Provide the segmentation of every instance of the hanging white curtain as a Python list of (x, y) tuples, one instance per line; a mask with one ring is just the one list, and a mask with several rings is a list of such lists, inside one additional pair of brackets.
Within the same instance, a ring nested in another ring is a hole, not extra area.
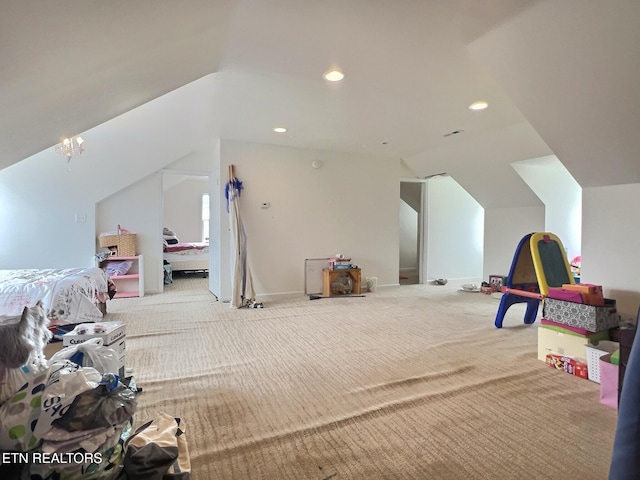
[(231, 265), (232, 285), (231, 308), (262, 306), (255, 301), (255, 293), (250, 269), (247, 260), (247, 239), (240, 213), (239, 201), (242, 189), (242, 182), (235, 177), (233, 165), (229, 165), (229, 180), (226, 187), (227, 206), (229, 215), (231, 242)]

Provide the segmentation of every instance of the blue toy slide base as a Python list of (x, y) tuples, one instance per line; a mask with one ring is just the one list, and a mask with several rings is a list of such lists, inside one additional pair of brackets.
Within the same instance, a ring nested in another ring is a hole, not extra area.
[(495, 324), (496, 328), (502, 328), (504, 317), (509, 307), (517, 303), (526, 303), (527, 305), (524, 320), (524, 324), (533, 324), (536, 318), (540, 302), (539, 298), (528, 297), (508, 292), (504, 292), (502, 296), (496, 317)]

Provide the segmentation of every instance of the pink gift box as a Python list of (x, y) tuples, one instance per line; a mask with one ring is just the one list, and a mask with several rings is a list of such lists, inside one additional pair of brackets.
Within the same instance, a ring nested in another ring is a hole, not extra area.
[(547, 296), (554, 299), (572, 302), (579, 303), (583, 303), (583, 296), (580, 292), (557, 287), (549, 287)]
[(581, 335), (587, 336), (592, 335), (597, 332), (592, 332), (588, 330), (578, 327), (574, 327), (557, 322), (552, 321), (544, 318), (542, 318), (540, 322), (544, 325), (549, 325), (563, 328)]

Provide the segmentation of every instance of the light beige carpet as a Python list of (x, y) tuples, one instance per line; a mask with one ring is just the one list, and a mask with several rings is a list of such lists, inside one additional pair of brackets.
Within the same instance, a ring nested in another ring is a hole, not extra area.
[(522, 325), (524, 310), (517, 305), (509, 310), (502, 330), (493, 326), (498, 300), (485, 295), (460, 291), (453, 281), (446, 286), (418, 285), (385, 288), (361, 298), (335, 298), (310, 301), (306, 296), (265, 300), (265, 309), (232, 309), (206, 291), (206, 279), (179, 279), (162, 294), (136, 299), (119, 299), (109, 302), (109, 318), (127, 323), (127, 361), (142, 388), (135, 420), (140, 424), (162, 411), (185, 419), (195, 479), (339, 480), (344, 479), (519, 479), (606, 480), (617, 412), (599, 404), (599, 385), (549, 368), (536, 358), (537, 326)]

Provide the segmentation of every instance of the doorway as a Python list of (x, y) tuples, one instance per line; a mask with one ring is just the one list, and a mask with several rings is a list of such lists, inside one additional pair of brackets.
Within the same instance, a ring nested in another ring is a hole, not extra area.
[(210, 265), (209, 238), (210, 211), (209, 204), (209, 176), (186, 172), (164, 171), (162, 175), (162, 216), (163, 266), (164, 290), (208, 290), (209, 283), (208, 274)]
[(399, 257), (399, 285), (409, 285), (422, 283), (422, 270), (424, 249), (424, 227), (425, 181), (421, 179), (402, 179), (400, 187), (400, 210)]

